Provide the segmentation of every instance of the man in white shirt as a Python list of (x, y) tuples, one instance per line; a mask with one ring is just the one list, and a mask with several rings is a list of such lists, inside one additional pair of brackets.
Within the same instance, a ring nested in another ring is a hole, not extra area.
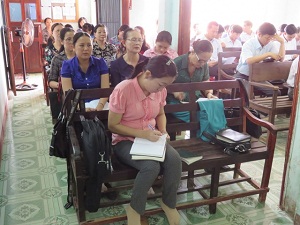
[(245, 21), (244, 22), (243, 31), (240, 36), (240, 39), (242, 43), (244, 43), (248, 40), (255, 37), (255, 33), (252, 31), (252, 27), (253, 25), (251, 21), (247, 20)]
[(242, 47), (242, 44), (240, 40), (239, 41), (240, 34), (241, 36), (242, 30), (243, 30), (241, 26), (237, 25), (232, 25), (230, 29), (229, 36), (226, 37), (221, 40), (225, 43), (225, 47), (238, 47), (238, 48)]
[[(296, 37), (297, 29), (295, 25), (293, 24), (288, 24), (284, 29), (284, 31), (281, 36), (284, 40), (285, 51), (286, 50), (297, 50), (297, 45), (295, 37)], [(291, 60), (295, 59), (298, 55), (286, 55), (284, 59), (285, 61), (287, 60)], [(278, 42), (277, 44), (279, 44)]]
[[(248, 81), (249, 75), (249, 65), (251, 64), (260, 62), (267, 58), (272, 58), (276, 61), (283, 61), (285, 54), (284, 39), (276, 34), (276, 29), (273, 24), (269, 23), (263, 23), (259, 28), (258, 32), (257, 37), (249, 40), (243, 45), (237, 69), (238, 72), (234, 75), (237, 78), (241, 78)], [(272, 96), (272, 91), (265, 89), (259, 88), (255, 88), (262, 91), (268, 96)], [(246, 81), (246, 86), (249, 94), (249, 85)], [(277, 41), (280, 43), (279, 47), (274, 43)], [(264, 83), (269, 83), (268, 81)]]
[(296, 75), (298, 71), (299, 56), (294, 59), (292, 64), (291, 65), (291, 66), (288, 78), (286, 82), (287, 83), (289, 87), (288, 90), (288, 95), (290, 100), (294, 100), (293, 99), (294, 86)]
[(217, 81), (218, 75), (218, 53), (223, 51), (222, 47), (220, 43), (215, 37), (218, 35), (219, 25), (217, 22), (213, 21), (208, 24), (206, 34), (204, 34), (201, 38), (201, 40), (206, 40), (210, 41), (213, 47), (213, 52), (209, 62), (208, 61), (209, 70), (209, 74), (212, 79), (216, 79)]

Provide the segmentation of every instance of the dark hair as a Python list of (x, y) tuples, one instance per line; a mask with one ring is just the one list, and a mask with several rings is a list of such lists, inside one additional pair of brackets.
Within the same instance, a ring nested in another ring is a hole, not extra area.
[(133, 32), (131, 31), (136, 31), (132, 28), (126, 28), (128, 29), (124, 30), (123, 36), (123, 40), (126, 40), (128, 37), (128, 33)]
[(80, 24), (82, 20), (85, 20), (87, 23), (87, 19), (84, 17), (80, 17), (78, 20), (78, 26), (81, 30), (82, 28), (82, 26)]
[(74, 35), (73, 40), (73, 45), (75, 46), (76, 43), (80, 37), (85, 36), (89, 37), (90, 39), (90, 35), (88, 33), (84, 32), (78, 32)]
[(73, 29), (73, 26), (70, 24), (65, 24), (65, 27), (68, 27)]
[(281, 24), (279, 27), (278, 31), (283, 32), (284, 32), (284, 30), (287, 25), (288, 24)]
[(220, 34), (224, 32), (225, 30), (223, 26), (221, 25), (219, 25), (218, 34)]
[(204, 52), (213, 52), (213, 47), (211, 43), (209, 42), (211, 41), (205, 40), (197, 40), (193, 42), (193, 46), (194, 52), (198, 54)]
[(53, 25), (52, 23), (51, 29), (52, 33), (54, 31), (55, 27), (59, 25), (63, 26), (63, 24), (61, 23), (54, 23)]
[(117, 32), (118, 35), (120, 31), (124, 31), (128, 29), (129, 28), (131, 28), (126, 24), (124, 24), (120, 26), (118, 30), (118, 34)]
[[(61, 41), (63, 41), (65, 37), (66, 33), (71, 32), (75, 32), (72, 28), (66, 27), (64, 27), (60, 32), (60, 37)], [(63, 51), (64, 51), (64, 45), (61, 45), (61, 47), (59, 51), (59, 53)]]
[(158, 33), (157, 37), (155, 42), (167, 42), (170, 46), (172, 43), (172, 34), (171, 36), (170, 32), (166, 31), (162, 31)]
[(297, 33), (300, 33), (300, 27), (298, 25), (297, 29)]
[(46, 17), (44, 20), (44, 24), (46, 24), (46, 22), (49, 18), (52, 22), (52, 19), (49, 17)]
[(136, 76), (142, 72), (149, 70), (154, 78), (171, 77), (176, 77), (177, 75), (177, 69), (175, 64), (172, 59), (165, 55), (157, 55), (159, 56), (155, 56), (150, 59), (148, 58), (136, 65), (133, 75), (132, 74), (131, 79), (135, 78)]
[(91, 30), (91, 35), (90, 33), (91, 37), (94, 33), (94, 26), (93, 25), (89, 23), (85, 23), (82, 27), (82, 30), (85, 32), (90, 32)]
[(292, 35), (296, 33), (297, 33), (297, 29), (295, 25), (294, 24), (291, 24), (287, 25), (284, 29), (284, 30), (288, 35)]
[(276, 29), (273, 24), (266, 22), (264, 23), (259, 27), (258, 32), (262, 35), (275, 35), (276, 31)]
[(231, 32), (241, 34), (243, 32), (243, 28), (239, 25), (232, 25), (231, 28)]
[(107, 33), (107, 27), (103, 24), (97, 24), (94, 29), (94, 33), (96, 33), (98, 28), (101, 28), (99, 27), (103, 28), (102, 27), (105, 28)]
[(60, 39), (63, 40), (64, 40), (66, 33), (71, 32), (75, 32), (72, 28), (68, 27), (64, 27), (60, 32)]

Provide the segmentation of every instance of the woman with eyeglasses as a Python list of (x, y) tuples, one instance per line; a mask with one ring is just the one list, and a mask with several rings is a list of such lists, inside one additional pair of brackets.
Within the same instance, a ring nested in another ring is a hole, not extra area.
[(49, 86), (52, 90), (53, 91), (49, 92), (50, 107), (52, 118), (54, 123), (57, 118), (60, 111), (61, 106), (62, 102), (62, 90), (60, 84), (60, 73), (63, 61), (73, 58), (75, 55), (73, 44), (73, 37), (75, 32), (73, 29), (69, 28), (63, 28), (60, 32), (60, 38), (62, 45), (59, 54), (53, 57), (48, 78)]
[(93, 41), (93, 55), (99, 58), (103, 58), (105, 61), (108, 67), (110, 67), (111, 62), (115, 60), (116, 58), (117, 48), (112, 44), (108, 42), (107, 41), (107, 27), (103, 24), (99, 24), (95, 26), (94, 33), (95, 37)]
[[(109, 81), (108, 68), (104, 60), (104, 59), (92, 56), (92, 49), (93, 49), (91, 41), (89, 34), (82, 32), (80, 32), (75, 34), (73, 38), (73, 42), (75, 53), (75, 57), (71, 59), (64, 61), (62, 66), (61, 73), (62, 88), (64, 93), (70, 89), (81, 89), (104, 88), (109, 88)], [(98, 111), (103, 110), (105, 105), (107, 101), (107, 98), (101, 98), (98, 102), (98, 99), (94, 107), (86, 107), (86, 111)]]
[(129, 79), (122, 82), (117, 85), (110, 97), (108, 121), (108, 127), (113, 134), (112, 141), (114, 153), (120, 161), (135, 168), (139, 171), (135, 179), (130, 202), (126, 209), (127, 221), (127, 225), (141, 225), (141, 217), (144, 213), (146, 204), (148, 191), (159, 174), (162, 171), (164, 177), (162, 187), (163, 189), (160, 204), (167, 217), (169, 224), (175, 225), (179, 225), (180, 221), (180, 216), (176, 208), (177, 190), (180, 182), (182, 167), (181, 159), (177, 151), (171, 145), (166, 144), (165, 160), (162, 162), (151, 160), (132, 160), (130, 152), (135, 137), (143, 138), (153, 142), (157, 141), (161, 135), (166, 134), (166, 118), (164, 108), (167, 92), (165, 87), (173, 82), (177, 74), (176, 66), (170, 58), (164, 55), (160, 55), (144, 61), (136, 66), (134, 73)]
[(62, 65), (63, 61), (73, 58), (75, 55), (73, 43), (73, 39), (75, 32), (73, 29), (69, 28), (63, 28), (60, 32), (60, 38), (62, 45), (62, 46), (58, 55), (54, 56), (52, 60), (48, 79), (49, 85), (52, 89), (58, 89), (59, 85), (60, 70), (61, 70)]
[(114, 87), (119, 83), (124, 80), (130, 78), (136, 65), (148, 58), (138, 53), (142, 50), (141, 49), (143, 41), (142, 37), (139, 31), (135, 30), (131, 28), (128, 28), (128, 29), (124, 31), (123, 38), (123, 45), (124, 45), (126, 49), (126, 53), (111, 63), (110, 73), (111, 75), (111, 86)]
[[(178, 76), (174, 82), (175, 83), (184, 83), (201, 82), (205, 82), (209, 81), (209, 68), (207, 62), (209, 61), (213, 51), (213, 46), (209, 41), (205, 40), (198, 40), (193, 43), (193, 50), (189, 52), (174, 59), (176, 65), (178, 70)], [(168, 94), (167, 99), (167, 104), (179, 104), (182, 102), (189, 102), (189, 97), (188, 93), (180, 92), (176, 92), (171, 94)], [(206, 90), (205, 93), (197, 93), (197, 98), (204, 97), (209, 99), (216, 98), (213, 94), (213, 90)], [(184, 121), (189, 121), (189, 112), (179, 112), (174, 114), (174, 116)]]

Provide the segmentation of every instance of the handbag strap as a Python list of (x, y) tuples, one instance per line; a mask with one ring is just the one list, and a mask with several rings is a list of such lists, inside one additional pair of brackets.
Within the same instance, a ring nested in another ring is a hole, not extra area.
[(75, 90), (75, 95), (72, 105), (71, 109), (70, 114), (68, 117), (66, 125), (67, 127), (72, 120), (74, 116), (74, 113), (76, 109), (80, 99), (81, 94), (81, 90), (79, 89), (77, 90)]

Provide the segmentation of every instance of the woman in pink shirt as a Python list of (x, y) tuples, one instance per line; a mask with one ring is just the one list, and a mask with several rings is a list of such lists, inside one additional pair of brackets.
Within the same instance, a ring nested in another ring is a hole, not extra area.
[(158, 55), (165, 55), (172, 59), (173, 59), (179, 56), (178, 55), (176, 51), (170, 48), (170, 47), (172, 43), (172, 38), (171, 34), (167, 31), (163, 31), (159, 32), (156, 39), (154, 48), (149, 49), (146, 51), (145, 51), (143, 55), (147, 57), (151, 58)]
[(180, 218), (178, 211), (176, 209), (176, 203), (177, 191), (180, 180), (182, 170), (180, 157), (176, 150), (167, 143), (164, 163), (151, 160), (131, 160), (130, 150), (135, 137), (143, 138), (154, 142), (158, 140), (161, 135), (166, 133), (166, 117), (164, 112), (164, 108), (167, 92), (165, 87), (173, 82), (177, 75), (177, 71), (176, 66), (170, 58), (164, 55), (154, 57), (149, 60), (144, 61), (136, 66), (135, 71), (131, 79), (125, 80), (117, 85), (110, 97), (109, 108), (108, 127), (113, 134), (112, 141), (114, 148), (114, 152), (120, 161), (139, 170), (135, 180), (130, 204), (126, 209), (128, 225), (140, 225), (140, 215), (144, 214), (147, 197), (147, 192), (161, 171), (163, 171), (164, 180), (163, 183), (163, 192), (161, 206), (167, 216), (169, 223), (173, 225), (179, 224)]

